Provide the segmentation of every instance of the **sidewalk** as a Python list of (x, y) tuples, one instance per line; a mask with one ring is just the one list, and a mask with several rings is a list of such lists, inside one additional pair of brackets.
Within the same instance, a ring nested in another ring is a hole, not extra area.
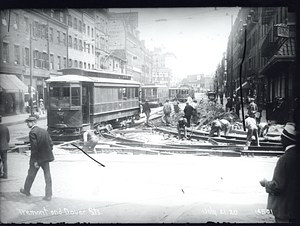
[[(3, 116), (2, 119), (2, 124), (8, 126), (14, 125), (22, 123), (24, 123), (27, 118), (29, 117), (30, 113), (26, 113), (24, 114), (20, 114), (9, 116)], [(45, 110), (45, 114), (39, 114), (36, 112), (37, 115), (39, 115), (39, 119), (43, 119), (47, 118), (47, 113)]]

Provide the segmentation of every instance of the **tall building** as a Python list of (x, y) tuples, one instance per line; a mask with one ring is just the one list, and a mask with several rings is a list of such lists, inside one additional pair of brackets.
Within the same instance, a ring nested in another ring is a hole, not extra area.
[[(37, 100), (44, 98), (44, 94), (45, 80), (60, 73), (56, 72), (65, 64), (67, 57), (67, 47), (66, 36), (67, 32), (66, 15), (65, 11), (57, 9), (53, 10), (31, 9), (22, 10), (15, 9), (13, 10), (1, 10), (1, 50), (0, 73), (3, 80), (5, 75), (10, 75), (6, 82), (12, 79), (12, 84), (22, 84), (26, 86), (31, 86), (32, 93)], [(1, 97), (0, 110), (2, 115), (19, 113), (25, 112), (26, 106), (30, 100), (29, 93), (29, 89), (25, 90), (21, 87), (16, 88), (12, 93), (11, 85), (5, 86), (2, 80), (1, 91)]]
[(260, 109), (266, 109), (267, 116), (267, 120), (274, 120), (281, 124), (292, 119), (294, 100), (296, 96), (296, 52), (295, 48), (296, 36), (296, 22), (294, 9), (287, 7), (259, 7), (257, 8), (241, 8), (234, 24), (228, 41), (227, 52), (227, 91), (229, 96), (235, 92), (239, 95), (241, 91), (240, 84), (242, 84), (242, 94), (247, 105), (248, 97), (253, 97), (257, 103)]
[(174, 65), (176, 60), (176, 56), (172, 53), (169, 52), (163, 53), (162, 48), (158, 47), (155, 47), (153, 53), (152, 51), (153, 61), (153, 62), (152, 83), (161, 84), (171, 87), (173, 82), (172, 81), (173, 76), (172, 69)]
[(122, 67), (126, 74), (132, 75), (132, 79), (141, 83), (149, 83), (152, 70), (152, 57), (150, 51), (146, 49), (144, 41), (140, 40), (140, 33), (138, 29), (138, 12), (131, 12), (129, 13), (109, 13), (110, 18), (109, 23), (109, 49), (112, 54), (119, 57), (122, 61), (121, 69)]

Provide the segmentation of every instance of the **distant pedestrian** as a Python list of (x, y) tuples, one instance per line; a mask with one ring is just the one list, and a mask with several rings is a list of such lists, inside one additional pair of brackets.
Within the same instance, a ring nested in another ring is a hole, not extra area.
[(177, 123), (178, 139), (180, 140), (181, 138), (181, 134), (183, 130), (184, 133), (184, 138), (187, 138), (187, 119), (183, 117), (180, 117), (180, 118)]
[(163, 121), (165, 121), (166, 125), (170, 125), (171, 123), (170, 117), (172, 110), (171, 104), (170, 104), (168, 99), (167, 99), (163, 107), (163, 111), (164, 115), (163, 117)]
[(30, 196), (30, 191), (33, 183), (35, 179), (37, 173), (40, 167), (43, 169), (46, 186), (45, 191), (45, 197), (43, 197), (43, 200), (50, 201), (52, 197), (52, 182), (50, 170), (50, 162), (54, 160), (54, 156), (52, 151), (53, 147), (53, 143), (51, 138), (47, 131), (37, 126), (36, 125), (37, 118), (33, 116), (29, 116), (29, 118), (25, 120), (27, 122), (27, 126), (31, 129), (29, 133), (29, 137), (31, 148), (31, 153), (30, 157), (28, 174), (23, 188), (20, 189), (20, 193)]
[(187, 100), (186, 105), (184, 109), (184, 116), (187, 120), (187, 127), (190, 127), (190, 123), (191, 117), (193, 113), (194, 108), (190, 105), (188, 101)]
[(219, 95), (220, 100), (220, 104), (223, 105), (223, 92), (220, 92)]
[(285, 149), (285, 153), (278, 159), (273, 175), (273, 179), (270, 181), (264, 179), (260, 182), (261, 186), (265, 187), (266, 192), (269, 194), (268, 197), (267, 209), (271, 210), (275, 218), (275, 223), (299, 223), (299, 202), (299, 191), (298, 184), (299, 174), (298, 170), (299, 158), (299, 154), (296, 146), (297, 140), (296, 142), (297, 136), (294, 123), (287, 123), (284, 128), (283, 132), (281, 134), (281, 139), (282, 145)]
[(143, 106), (143, 113), (145, 113), (146, 119), (146, 124), (149, 125), (149, 121), (151, 110), (150, 106), (149, 105), (148, 100), (145, 100), (145, 102)]
[(197, 101), (198, 100), (194, 99), (191, 105), (193, 107), (192, 118), (193, 123), (196, 124), (198, 123), (198, 118), (197, 105)]
[(90, 153), (97, 154), (96, 149), (95, 151), (95, 146), (96, 146), (99, 140), (98, 136), (96, 135), (94, 130), (88, 130), (84, 132), (83, 136), (84, 146), (83, 144), (83, 149), (86, 153)]
[(225, 119), (217, 119), (213, 121), (212, 121), (211, 125), (211, 129), (209, 135), (210, 137), (214, 136), (214, 133), (217, 132), (217, 136), (220, 137), (220, 132), (223, 131), (224, 131), (224, 135), (227, 136), (229, 134), (230, 128), (231, 126), (229, 121)]
[(252, 140), (252, 136), (254, 135), (257, 143), (257, 146), (261, 146), (259, 144), (258, 129), (255, 118), (253, 118), (248, 115), (246, 115), (245, 118), (246, 118), (245, 121), (245, 127), (248, 129), (247, 134), (246, 142), (246, 146), (250, 146)]
[(39, 102), (39, 114), (45, 114), (45, 109), (43, 99), (40, 99)]
[(231, 112), (232, 110), (232, 100), (229, 96), (227, 99), (226, 108), (226, 112)]
[(240, 97), (236, 97), (235, 102), (235, 113), (237, 114), (238, 118), (240, 118), (239, 111), (240, 113), (241, 99)]
[(257, 105), (254, 101), (254, 98), (251, 98), (249, 99), (250, 103), (248, 107), (248, 113), (249, 117), (256, 119), (256, 114), (258, 110), (258, 106)]
[(2, 167), (1, 172), (1, 178), (6, 179), (8, 178), (8, 174), (7, 157), (7, 152), (10, 148), (9, 145), (10, 137), (10, 133), (8, 129), (5, 125), (1, 124), (2, 122), (2, 115), (0, 115), (0, 144), (1, 162)]
[(175, 97), (173, 103), (175, 113), (179, 113), (179, 102), (177, 98), (178, 97)]

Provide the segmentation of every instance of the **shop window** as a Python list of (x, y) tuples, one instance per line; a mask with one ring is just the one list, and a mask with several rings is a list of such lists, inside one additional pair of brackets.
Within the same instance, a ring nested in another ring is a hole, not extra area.
[(27, 66), (29, 66), (29, 48), (26, 48), (25, 46), (25, 57), (24, 64)]
[(52, 69), (53, 71), (54, 67), (54, 55), (52, 54), (50, 54), (50, 69)]
[(8, 43), (4, 43), (3, 41), (3, 53), (2, 51), (3, 61), (5, 63), (9, 63), (9, 44)]
[(19, 65), (20, 63), (20, 47), (16, 45), (14, 47), (15, 52), (14, 50), (14, 61), (15, 65)]

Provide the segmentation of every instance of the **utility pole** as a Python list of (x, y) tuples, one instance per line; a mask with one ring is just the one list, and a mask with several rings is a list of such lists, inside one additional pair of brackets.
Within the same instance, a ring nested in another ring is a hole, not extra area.
[(232, 100), (233, 94), (233, 15), (231, 15), (231, 69), (230, 84), (230, 97)]
[(247, 25), (244, 26), (245, 31), (244, 44), (244, 48), (242, 60), (240, 66), (240, 87), (241, 103), (242, 116), (243, 122), (243, 128), (245, 132), (246, 130), (245, 126), (244, 109), (243, 101), (242, 86), (242, 68), (245, 57), (246, 51), (247, 35), (247, 29), (246, 27)]
[(30, 85), (29, 89), (30, 99), (30, 115), (33, 115), (33, 102), (32, 87), (32, 25), (30, 22), (30, 40), (29, 38), (30, 44)]

